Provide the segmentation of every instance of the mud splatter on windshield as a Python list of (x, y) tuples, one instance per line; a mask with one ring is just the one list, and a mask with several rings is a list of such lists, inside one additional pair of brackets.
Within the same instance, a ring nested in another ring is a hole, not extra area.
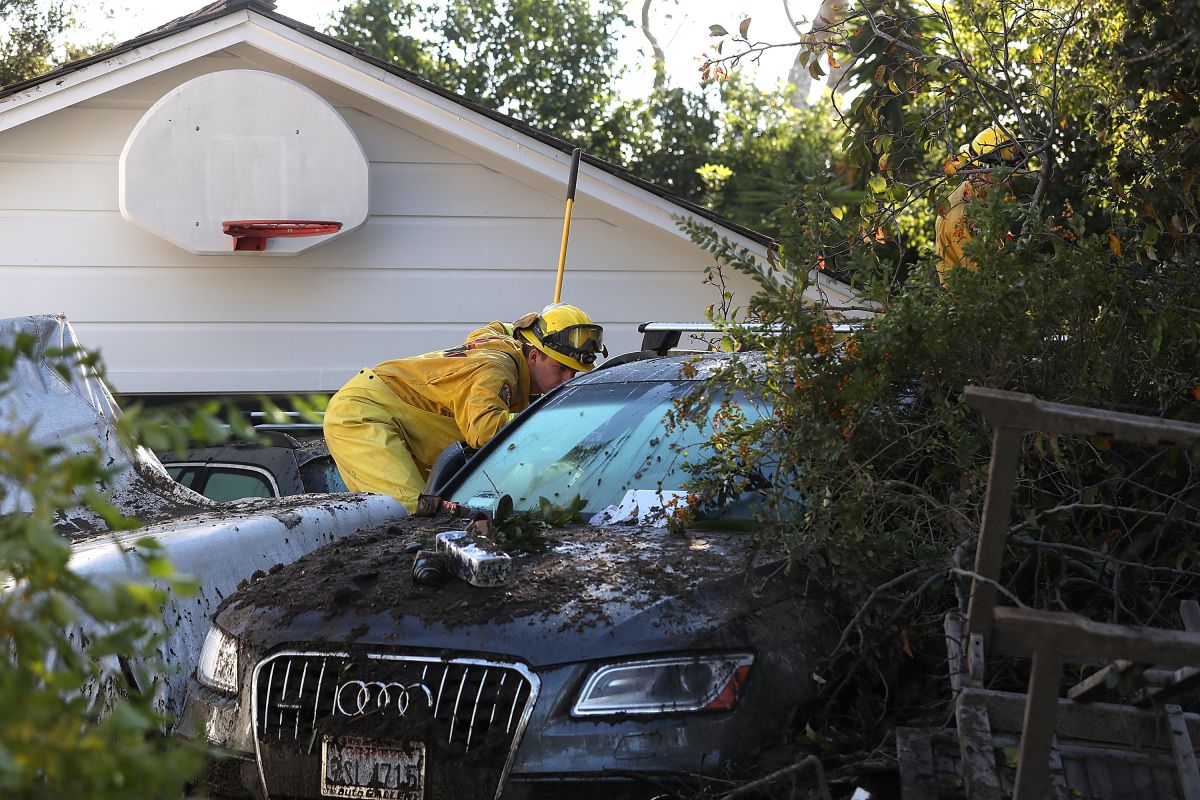
[[(657, 381), (587, 385), (564, 388), (531, 419), (510, 434), (512, 441), (494, 448), (454, 492), (454, 499), (464, 503), (499, 492), (511, 495), (518, 510), (536, 509), (539, 496), (560, 504), (578, 494), (586, 500), (585, 514), (619, 503), (628, 489), (683, 490), (692, 476), (684, 463), (702, 457), (710, 425), (683, 424), (667, 431), (663, 421), (677, 399), (693, 387), (688, 381), (663, 382)], [(504, 476), (500, 484), (493, 484), (495, 476)]]

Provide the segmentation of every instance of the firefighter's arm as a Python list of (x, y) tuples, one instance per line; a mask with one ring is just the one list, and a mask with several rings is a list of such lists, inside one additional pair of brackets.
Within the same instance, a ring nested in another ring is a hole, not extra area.
[(455, 418), (468, 446), (479, 448), (499, 432), (513, 417), (510, 405), (518, 385), (518, 375), (510, 357), (500, 353), (502, 358), (483, 362), (470, 375), (468, 385), (463, 386), (453, 403)]

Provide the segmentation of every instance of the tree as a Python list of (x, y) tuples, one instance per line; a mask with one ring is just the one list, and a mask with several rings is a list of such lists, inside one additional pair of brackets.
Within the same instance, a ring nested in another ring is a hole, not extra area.
[[(1124, 119), (1119, 107), (1106, 106), (1103, 98), (1097, 98), (1085, 119), (1087, 137), (1078, 150), (1094, 141), (1100, 156), (1110, 159), (1099, 169), (1084, 173), (1089, 184), (1103, 185), (1106, 171), (1112, 173), (1112, 215), (1119, 220), (1113, 231), (1124, 241), (1142, 245), (1146, 258), (1159, 263), (1174, 263), (1177, 258), (1193, 265), (1199, 233), (1194, 183), (1200, 163), (1200, 5), (1195, 2), (1164, 3), (1153, 0), (1131, 0), (1124, 5), (1127, 22), (1119, 41), (1114, 44), (1114, 59), (1122, 65), (1121, 86), (1127, 94), (1141, 97), (1130, 118)], [(1108, 132), (1121, 131), (1115, 140)]]
[(0, 42), (0, 86), (30, 78), (47, 71), (52, 67), (56, 39), (70, 24), (70, 0), (54, 0), (46, 4), (38, 0), (0, 0), (0, 30), (6, 30), (6, 35)]
[[(969, 0), (920, 11), (869, 2), (851, 11), (820, 39), (804, 38), (797, 45), (812, 59), (848, 66), (841, 99), (834, 97), (844, 143), (844, 172), (856, 172), (864, 191), (859, 202), (837, 202), (831, 193), (841, 179), (793, 187), (781, 255), (764, 275), (745, 253), (701, 226), (689, 226), (695, 240), (760, 283), (740, 316), (775, 326), (774, 333), (726, 322), (733, 338), (768, 350), (765, 372), (731, 368), (680, 410), (686, 414), (719, 400), (729, 384), (764, 393), (775, 413), (756, 421), (722, 416), (708, 478), (695, 487), (705, 503), (716, 504), (743, 490), (764, 493), (763, 528), (815, 577), (813, 598), (844, 624), (842, 646), (830, 663), (824, 732), (850, 728), (873, 747), (900, 715), (927, 706), (944, 681), (928, 686), (919, 676), (941, 676), (940, 616), (959, 603), (950, 569), (968, 563), (986, 484), (991, 431), (961, 398), (968, 383), (1034, 393), (1042, 398), (1200, 420), (1200, 245), (1196, 237), (1196, 5), (1173, 5), (1169, 24), (1159, 4), (1133, 0), (1086, 4), (1071, 1)], [(1083, 611), (1107, 621), (1172, 626), (1173, 597), (1200, 589), (1193, 535), (1200, 526), (1200, 482), (1192, 456), (1030, 435), (1015, 501), (1006, 590), (1029, 604)], [(969, 174), (986, 173), (993, 189), (970, 204), (972, 269), (959, 266), (938, 282), (929, 237), (938, 204)], [(834, 268), (856, 285), (869, 312), (813, 308), (802, 301), (811, 270)], [(989, 124), (1012, 130), (1018, 165), (981, 166), (958, 157), (957, 147)], [(729, 37), (742, 48), (711, 62), (729, 70), (762, 47), (741, 31)], [(866, 317), (853, 332), (840, 337), (830, 324), (856, 314)], [(847, 686), (855, 687), (858, 704), (844, 705)]]
[[(60, 65), (91, 56), (113, 46), (111, 36), (105, 36), (88, 43), (61, 41), (62, 37), (74, 24), (73, 13), (77, 6), (74, 0), (53, 0), (47, 3), (42, 0), (0, 0), (0, 31), (4, 31), (5, 37), (0, 43), (0, 86), (36, 77)], [(113, 12), (110, 8), (107, 13), (112, 16)]]
[(358, 0), (346, 8), (329, 33), (359, 47), (370, 54), (413, 71), (425, 79), (527, 123), (562, 135), (597, 156), (620, 159), (624, 132), (617, 122), (614, 80), (618, 75), (614, 32), (628, 23), (617, 0), (592, 3), (587, 0), (488, 0), (484, 3), (460, 0), (439, 4), (424, 4), (410, 0)]
[(730, 170), (730, 176), (722, 185), (713, 206), (731, 219), (759, 231), (776, 237), (784, 235), (791, 221), (787, 209), (795, 186), (820, 184), (828, 201), (835, 204), (851, 203), (862, 197), (854, 185), (855, 172), (847, 169), (841, 154), (841, 137), (837, 125), (824, 109), (794, 106), (786, 96), (762, 91), (735, 75), (721, 85), (722, 112), (719, 143), (710, 157)]
[(625, 138), (629, 148), (624, 160), (629, 171), (686, 199), (699, 201), (706, 189), (699, 171), (704, 164), (717, 159), (720, 126), (714, 119), (709, 101), (704, 95), (675, 87), (666, 86), (653, 92), (647, 99), (627, 104), (632, 116)]
[(778, 202), (784, 195), (783, 187), (831, 166), (828, 157), (834, 144), (829, 123), (818, 115), (784, 111), (777, 98), (737, 79), (696, 91), (671, 85), (660, 48), (649, 25), (650, 0), (642, 3), (641, 29), (654, 51), (655, 83), (647, 97), (617, 98), (616, 81), (623, 72), (614, 40), (632, 24), (621, 14), (619, 0), (597, 4), (576, 0), (471, 3), (461, 0), (440, 6), (408, 0), (357, 0), (327, 32), (437, 84), (578, 145), (591, 154), (613, 162), (687, 200), (700, 203), (769, 234), (779, 230)]

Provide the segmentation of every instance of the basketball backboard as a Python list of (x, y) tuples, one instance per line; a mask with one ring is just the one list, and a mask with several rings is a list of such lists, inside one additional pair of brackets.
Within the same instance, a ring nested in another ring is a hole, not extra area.
[(120, 210), (127, 221), (196, 254), (233, 254), (234, 240), (222, 227), (229, 220), (316, 220), (341, 222), (341, 230), (328, 235), (272, 238), (261, 254), (291, 255), (361, 227), (368, 213), (368, 162), (356, 137), (341, 115), (315, 92), (282, 76), (256, 70), (228, 70), (197, 77), (168, 92), (146, 112), (127, 140), (120, 158)]

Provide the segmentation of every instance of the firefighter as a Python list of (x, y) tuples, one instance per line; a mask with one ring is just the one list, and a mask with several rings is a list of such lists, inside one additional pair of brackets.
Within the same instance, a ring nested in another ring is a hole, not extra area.
[(412, 512), (436, 458), (447, 445), (460, 441), (473, 448), (480, 447), (529, 404), (531, 396), (542, 395), (576, 375), (593, 369), (598, 355), (606, 355), (602, 328), (580, 309), (569, 304), (552, 304), (509, 325), (498, 321), (472, 332), (463, 344), (449, 349), (390, 361), (362, 370), (333, 396), (324, 415), (324, 432), (329, 449), (349, 490), (391, 494)]
[(975, 198), (984, 198), (995, 182), (990, 168), (1001, 164), (1014, 165), (1018, 155), (1018, 142), (999, 125), (993, 125), (977, 134), (970, 143), (965, 144), (959, 149), (958, 168), (969, 167), (973, 169), (941, 206), (935, 224), (935, 251), (939, 259), (936, 269), (944, 286), (948, 272), (956, 266), (963, 266), (973, 270), (978, 267), (964, 255), (964, 247), (975, 232), (975, 225), (965, 214), (967, 203)]

